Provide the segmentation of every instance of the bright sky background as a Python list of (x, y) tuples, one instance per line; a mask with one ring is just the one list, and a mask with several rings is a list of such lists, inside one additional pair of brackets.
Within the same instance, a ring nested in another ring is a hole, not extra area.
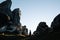
[[(43, 21), (47, 23), (47, 25), (49, 25), (50, 26), (52, 21), (56, 15), (58, 15), (60, 12), (60, 0), (12, 0), (12, 4), (11, 8), (12, 10), (16, 8), (20, 8), (21, 12), (21, 20), (20, 20), (22, 24), (22, 25), (26, 25), (28, 29), (32, 31), (32, 32), (36, 30), (37, 26), (39, 23), (39, 22)], [(3, 1), (5, 0), (0, 0), (0, 3)]]

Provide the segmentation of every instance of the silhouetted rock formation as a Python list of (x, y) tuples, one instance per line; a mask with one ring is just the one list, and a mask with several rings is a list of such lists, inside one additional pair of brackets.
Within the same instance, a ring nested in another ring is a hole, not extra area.
[(10, 9), (11, 7), (12, 1), (10, 0), (5, 0), (7, 1), (3, 1), (0, 5), (0, 13), (4, 14), (10, 17), (10, 20), (12, 20), (13, 16), (12, 18), (12, 13)]
[(60, 33), (60, 14), (58, 14), (54, 19), (52, 23), (51, 24), (51, 28), (55, 29), (53, 30), (57, 32), (58, 30)]
[(9, 17), (10, 18), (11, 17), (12, 19), (12, 15), (10, 14), (12, 14), (10, 8), (11, 8), (11, 4), (12, 4), (11, 0), (7, 0), (3, 2), (0, 4), (0, 16), (1, 20), (0, 24), (4, 26), (5, 22), (7, 25), (7, 23), (10, 19), (7, 18)]
[(20, 20), (21, 10), (20, 12), (19, 8), (15, 8), (17, 9), (14, 9), (12, 13), (13, 15), (13, 19), (12, 22), (17, 26), (22, 24), (20, 24)]
[(2, 1), (4, 2), (0, 3), (0, 7), (4, 8), (5, 10), (5, 8), (10, 9), (11, 7), (12, 1), (10, 0), (5, 0), (7, 1)]
[(26, 25), (22, 26), (22, 34), (24, 35), (28, 35), (28, 28), (27, 30)]
[(4, 33), (2, 32), (7, 33), (18, 33), (19, 32), (18, 27), (19, 29), (21, 25), (20, 20), (20, 16), (21, 12), (20, 14), (21, 10), (20, 12), (19, 8), (17, 8), (12, 11), (11, 11), (10, 7), (11, 9), (12, 1), (11, 0), (7, 0), (3, 2), (0, 4), (0, 32)]
[(40, 22), (35, 32), (34, 33), (34, 34), (37, 33), (41, 34), (44, 33), (51, 31), (51, 27), (50, 29), (47, 24), (44, 22)]
[(44, 22), (40, 22), (38, 25), (36, 30), (33, 35), (28, 38), (28, 40), (42, 40), (46, 37), (44, 36), (48, 36), (46, 35), (48, 34), (53, 31), (52, 30), (52, 29), (48, 27), (48, 25)]
[(29, 39), (26, 40), (60, 40), (59, 36), (60, 38), (60, 14), (56, 16), (51, 24), (51, 25), (50, 29), (46, 24), (45, 22), (40, 22), (35, 32), (33, 33), (35, 34), (27, 38)]
[(12, 21), (13, 23), (16, 27), (18, 31), (20, 31), (21, 23), (20, 22), (20, 18), (21, 12), (19, 8), (17, 8), (12, 11), (13, 19)]

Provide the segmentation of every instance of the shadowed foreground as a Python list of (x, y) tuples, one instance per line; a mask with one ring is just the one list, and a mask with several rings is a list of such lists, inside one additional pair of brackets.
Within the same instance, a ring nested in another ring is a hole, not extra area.
[(19, 36), (0, 36), (0, 40), (24, 40), (25, 37)]

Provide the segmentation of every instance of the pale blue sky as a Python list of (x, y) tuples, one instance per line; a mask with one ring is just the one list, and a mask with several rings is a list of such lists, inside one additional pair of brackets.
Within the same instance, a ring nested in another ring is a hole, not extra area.
[[(20, 8), (21, 12), (21, 21), (22, 25), (26, 25), (29, 30), (32, 30), (32, 32), (36, 30), (36, 28), (39, 23), (39, 22), (44, 21), (50, 26), (51, 23), (55, 16), (59, 14), (60, 12), (60, 0), (12, 0), (12, 4), (11, 8), (12, 10), (16, 8)], [(0, 0), (0, 2), (4, 1), (5, 0)]]

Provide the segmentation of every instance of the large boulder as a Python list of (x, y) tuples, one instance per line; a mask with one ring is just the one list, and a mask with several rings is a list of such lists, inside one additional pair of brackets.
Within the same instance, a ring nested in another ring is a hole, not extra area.
[(41, 33), (44, 32), (49, 32), (50, 30), (50, 29), (46, 23), (47, 22), (40, 22), (37, 27), (36, 31)]
[(18, 32), (17, 27), (20, 27), (21, 26), (19, 13), (20, 12), (19, 8), (18, 8), (14, 10), (13, 9), (13, 13), (10, 8), (11, 8), (12, 1), (10, 0), (6, 0), (1, 3), (0, 4), (0, 32), (11, 33), (19, 33), (19, 30)]
[(60, 31), (60, 14), (58, 14), (54, 19), (51, 24), (51, 28), (53, 28), (55, 32), (56, 31)]

